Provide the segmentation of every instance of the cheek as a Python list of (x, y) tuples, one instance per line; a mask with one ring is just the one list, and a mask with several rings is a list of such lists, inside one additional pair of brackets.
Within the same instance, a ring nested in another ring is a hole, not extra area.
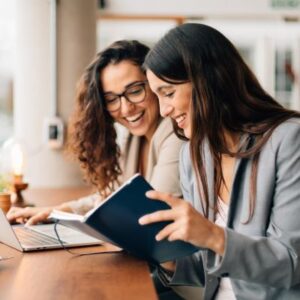
[(113, 121), (114, 122), (118, 123), (122, 125), (126, 125), (126, 121), (124, 120), (122, 115), (121, 115), (120, 111), (116, 111), (118, 112), (109, 113)]
[(120, 114), (118, 113), (120, 112), (109, 112), (109, 114), (112, 118), (114, 121), (118, 120)]
[(192, 104), (192, 93), (190, 92), (185, 92), (187, 93), (183, 93), (179, 100), (181, 103), (183, 111), (184, 110), (188, 112), (191, 112)]
[(159, 102), (156, 96), (152, 95), (154, 96), (148, 98), (147, 101), (146, 101), (142, 103), (144, 108), (148, 111), (147, 112), (149, 111), (149, 113), (158, 115), (159, 113)]
[(152, 114), (154, 119), (158, 119), (160, 114), (160, 108), (159, 103), (157, 99), (155, 99), (153, 100), (152, 109)]

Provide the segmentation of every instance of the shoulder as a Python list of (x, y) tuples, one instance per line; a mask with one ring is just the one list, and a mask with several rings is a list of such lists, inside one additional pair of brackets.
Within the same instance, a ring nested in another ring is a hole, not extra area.
[(277, 148), (280, 147), (287, 145), (288, 147), (294, 145), (299, 145), (300, 143), (300, 118), (292, 118), (282, 123), (275, 128), (271, 136), (270, 142)]
[(300, 118), (292, 118), (290, 119), (289, 119), (277, 126), (275, 130), (274, 129), (274, 134), (277, 136), (285, 136), (289, 134), (291, 132), (299, 132), (300, 130)]
[(186, 162), (190, 161), (190, 142), (187, 142), (183, 144), (180, 151), (180, 159), (182, 162)]
[(159, 125), (158, 125), (156, 130), (153, 136), (153, 139), (157, 140), (162, 139), (173, 134), (174, 134), (172, 123), (170, 119), (168, 118), (164, 118), (159, 120)]
[(179, 160), (180, 168), (180, 172), (186, 176), (190, 177), (192, 172), (192, 161), (190, 155), (190, 142), (187, 142), (183, 144), (180, 150), (180, 162)]
[(299, 156), (300, 152), (300, 119), (293, 118), (283, 122), (274, 129), (270, 137), (262, 149), (261, 155), (261, 159), (262, 159), (266, 162), (268, 161), (273, 164), (274, 160), (278, 162), (288, 160), (292, 157)]
[(160, 120), (159, 124), (152, 138), (152, 142), (155, 148), (156, 147), (160, 147), (166, 145), (172, 145), (175, 147), (181, 147), (181, 146), (184, 142), (177, 137), (174, 132), (172, 123), (170, 119), (171, 118), (165, 118)]

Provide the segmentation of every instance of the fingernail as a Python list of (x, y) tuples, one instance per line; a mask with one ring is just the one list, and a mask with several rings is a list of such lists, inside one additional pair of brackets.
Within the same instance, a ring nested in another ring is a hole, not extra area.
[(142, 216), (138, 221), (140, 225), (144, 225), (144, 220)]
[(151, 191), (147, 191), (146, 194), (147, 197), (151, 197), (152, 191), (150, 190)]

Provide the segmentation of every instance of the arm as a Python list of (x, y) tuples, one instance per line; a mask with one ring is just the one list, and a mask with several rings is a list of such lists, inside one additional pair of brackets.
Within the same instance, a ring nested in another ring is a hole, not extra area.
[[(276, 287), (289, 288), (300, 283), (300, 220), (298, 213), (300, 210), (300, 125), (282, 128), (280, 139), (275, 135), (270, 142), (275, 148), (274, 187), (269, 197), (272, 197), (272, 205), (269, 217), (266, 221), (266, 229), (265, 236), (250, 236), (234, 231), (231, 229), (226, 229), (226, 236), (225, 253), (219, 264), (215, 265), (209, 265), (208, 269), (209, 273), (217, 276), (228, 276), (232, 278)], [(257, 202), (256, 205), (263, 205), (266, 203), (261, 203)], [(214, 252), (208, 254), (214, 257)], [(266, 160), (269, 153), (266, 153)], [(260, 199), (258, 195), (256, 199)]]
[(19, 208), (15, 207), (11, 208), (7, 215), (9, 222), (13, 222), (16, 221), (22, 223), (26, 223), (26, 225), (32, 225), (36, 224), (40, 222), (46, 221), (49, 215), (53, 209), (61, 210), (62, 211), (80, 214), (83, 214), (94, 207), (94, 205), (99, 202), (101, 198), (98, 194), (94, 194), (89, 196), (76, 200), (63, 203), (57, 206), (43, 207), (33, 207)]
[(7, 214), (7, 218), (9, 222), (26, 223), (26, 225), (32, 225), (37, 224), (37, 223), (46, 221), (49, 215), (53, 209), (61, 210), (67, 212), (71, 212), (70, 208), (68, 207), (67, 202), (63, 204), (58, 206), (40, 207), (27, 207), (23, 208), (17, 207), (12, 207)]

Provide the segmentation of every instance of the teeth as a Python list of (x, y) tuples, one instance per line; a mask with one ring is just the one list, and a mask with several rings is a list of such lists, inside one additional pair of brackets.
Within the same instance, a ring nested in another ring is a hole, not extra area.
[(185, 117), (184, 113), (183, 115), (181, 115), (175, 118), (176, 122), (178, 123), (182, 122), (185, 118)]
[(129, 117), (126, 117), (126, 120), (130, 122), (133, 122), (138, 120), (143, 114), (143, 112), (139, 113)]

